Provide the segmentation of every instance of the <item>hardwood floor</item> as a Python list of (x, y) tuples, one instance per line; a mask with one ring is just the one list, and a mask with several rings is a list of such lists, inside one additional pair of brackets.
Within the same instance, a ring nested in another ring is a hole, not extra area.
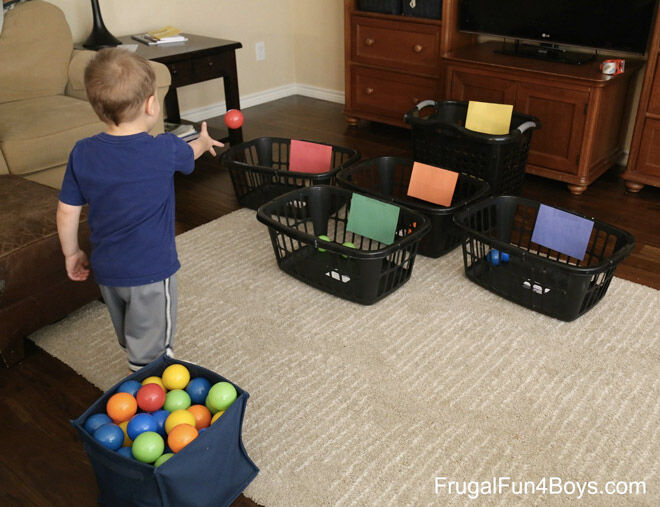
[[(68, 421), (81, 413), (102, 393), (67, 366), (28, 342), (26, 360), (9, 369), (0, 369), (0, 431), (3, 447), (0, 457), (0, 506), (83, 506), (95, 504), (97, 492), (96, 481), (81, 444)], [(524, 195), (554, 205), (578, 211), (627, 230), (636, 237), (635, 251), (616, 269), (617, 276), (660, 289), (660, 189), (646, 186), (639, 194), (628, 194), (619, 175), (621, 168), (613, 168), (579, 196), (569, 195), (565, 184), (531, 176), (526, 179)], [(405, 129), (376, 124), (348, 127), (343, 117), (341, 105), (302, 97), (291, 97), (245, 110), (244, 138), (249, 139), (260, 136), (286, 137), (319, 141), (357, 148), (365, 158), (383, 155), (409, 156), (409, 132)], [(238, 208), (227, 172), (211, 156), (204, 156), (198, 163), (194, 174), (176, 178), (177, 208), (177, 233), (183, 232)], [(213, 118), (208, 125), (224, 130), (222, 118)], [(234, 506), (255, 506), (251, 500), (241, 497)]]

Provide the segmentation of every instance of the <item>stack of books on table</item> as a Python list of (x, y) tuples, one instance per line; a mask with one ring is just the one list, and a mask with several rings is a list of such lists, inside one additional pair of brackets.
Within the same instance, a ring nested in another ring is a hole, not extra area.
[(166, 132), (171, 133), (182, 139), (187, 142), (198, 138), (199, 135), (194, 126), (189, 124), (180, 124), (165, 122), (164, 128)]
[(159, 30), (138, 34), (132, 35), (133, 39), (148, 45), (155, 45), (177, 43), (182, 43), (188, 41), (188, 38), (181, 34), (179, 30), (171, 26), (167, 26)]

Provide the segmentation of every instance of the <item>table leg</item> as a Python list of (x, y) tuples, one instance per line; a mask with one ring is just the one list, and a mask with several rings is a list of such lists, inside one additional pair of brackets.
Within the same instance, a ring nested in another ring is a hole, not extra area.
[[(226, 106), (227, 110), (234, 109), (240, 109), (240, 102), (237, 71), (236, 66), (235, 52), (231, 52), (227, 59), (226, 65), (226, 71), (223, 80)], [(229, 140), (231, 145), (234, 146), (243, 142), (242, 128), (236, 129), (229, 129)]]
[(173, 123), (179, 123), (181, 122), (178, 100), (176, 87), (172, 86), (171, 85), (164, 99), (165, 117), (166, 121)]

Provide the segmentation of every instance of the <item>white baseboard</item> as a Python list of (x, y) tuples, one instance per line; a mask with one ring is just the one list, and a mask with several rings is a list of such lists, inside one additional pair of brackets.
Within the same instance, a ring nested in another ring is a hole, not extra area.
[[(337, 103), (344, 104), (345, 100), (345, 96), (343, 92), (307, 85), (294, 83), (242, 96), (240, 98), (241, 108), (244, 109), (257, 105), (294, 95), (301, 95)], [(187, 110), (181, 112), (181, 117), (191, 121), (200, 121), (209, 118), (226, 114), (226, 103), (223, 101), (205, 107)]]

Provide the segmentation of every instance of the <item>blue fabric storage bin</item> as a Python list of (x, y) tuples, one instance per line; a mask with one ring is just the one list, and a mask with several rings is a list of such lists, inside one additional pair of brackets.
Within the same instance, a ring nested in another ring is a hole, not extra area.
[(181, 364), (187, 367), (192, 378), (202, 376), (211, 382), (230, 381), (207, 369), (193, 364), (162, 356), (137, 372), (122, 380), (103, 395), (85, 412), (70, 423), (77, 429), (96, 476), (99, 489), (99, 503), (106, 506), (175, 507), (228, 506), (236, 499), (260, 471), (249, 457), (242, 443), (242, 423), (249, 394), (234, 384), (238, 397), (219, 419), (187, 446), (158, 468), (122, 456), (102, 446), (84, 428), (84, 423), (89, 416), (98, 413), (104, 413), (107, 399), (115, 393), (119, 385), (127, 380), (141, 381), (150, 376), (160, 376), (165, 368), (172, 364)]

